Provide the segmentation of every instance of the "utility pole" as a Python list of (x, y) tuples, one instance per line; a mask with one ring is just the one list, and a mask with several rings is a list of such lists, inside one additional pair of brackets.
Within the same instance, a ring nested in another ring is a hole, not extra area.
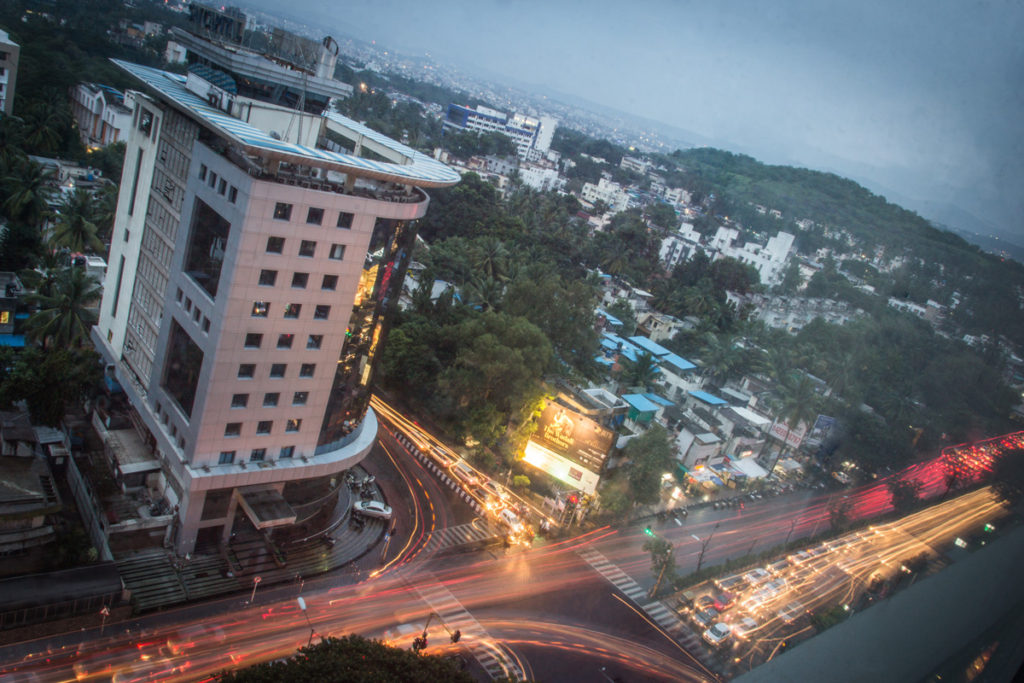
[(720, 524), (720, 522), (716, 524), (711, 533), (706, 540), (701, 541), (701, 539), (695, 535), (690, 535), (702, 543), (701, 550), (698, 557), (698, 562), (696, 571), (699, 572), (702, 566), (704, 556), (706, 551), (709, 546), (712, 539)]
[(261, 581), (261, 577), (257, 575), (253, 579), (253, 587), (250, 599), (248, 604), (253, 604), (256, 591), (258, 586)]
[(315, 629), (308, 615), (306, 602), (303, 597), (299, 596), (297, 599), (298, 606), (304, 615), (307, 622), (310, 628), (310, 635), (308, 640), (307, 647), (311, 646), (312, 639), (315, 634)]

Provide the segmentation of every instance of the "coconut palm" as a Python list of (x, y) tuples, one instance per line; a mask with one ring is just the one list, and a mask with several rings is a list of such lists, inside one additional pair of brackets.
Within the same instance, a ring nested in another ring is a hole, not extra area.
[(56, 213), (56, 222), (52, 241), (54, 246), (67, 248), (73, 252), (102, 252), (105, 246), (98, 237), (97, 216), (95, 201), (90, 191), (79, 187), (65, 197)]
[(488, 237), (477, 242), (472, 251), (472, 265), (480, 276), (494, 280), (501, 280), (505, 278), (510, 255), (506, 246), (498, 238)]
[(38, 310), (30, 316), (26, 324), (26, 331), (29, 338), (42, 344), (44, 348), (51, 344), (64, 348), (81, 347), (88, 339), (90, 329), (96, 323), (98, 316), (94, 305), (101, 299), (101, 284), (81, 268), (72, 267), (64, 270), (54, 283), (53, 292), (48, 295), (36, 292), (25, 297), (28, 302), (37, 306)]
[(786, 425), (786, 431), (783, 440), (783, 445), (768, 471), (771, 473), (780, 458), (791, 450), (788, 440), (793, 427), (798, 426), (802, 423), (809, 423), (816, 417), (818, 408), (818, 399), (813, 381), (805, 372), (789, 374), (779, 387), (779, 405), (776, 415), (777, 419)]
[[(25, 157), (21, 147), (24, 139), (23, 125), (20, 119), (10, 116), (2, 116), (0, 120), (0, 169), (10, 169), (19, 161)], [(6, 171), (2, 175), (7, 176)]]
[(97, 236), (102, 242), (110, 239), (117, 207), (119, 189), (116, 183), (111, 182), (104, 185), (94, 197), (94, 214), (97, 231)]
[(622, 371), (620, 378), (621, 384), (625, 386), (639, 386), (646, 390), (653, 384), (658, 372), (658, 363), (655, 357), (651, 353), (644, 351), (633, 360), (626, 358), (621, 359)]
[(9, 220), (22, 222), (39, 227), (50, 212), (48, 202), (51, 192), (49, 186), (53, 173), (29, 158), (15, 164), (2, 181), (8, 196), (2, 206), (4, 214)]

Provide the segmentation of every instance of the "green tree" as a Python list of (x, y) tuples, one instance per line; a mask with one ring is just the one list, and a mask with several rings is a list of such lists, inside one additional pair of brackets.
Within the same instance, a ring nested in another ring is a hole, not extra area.
[(5, 215), (10, 221), (21, 222), (34, 226), (40, 226), (49, 213), (48, 201), (52, 193), (49, 187), (53, 174), (34, 161), (26, 159), (11, 167), (3, 182), (7, 197), (2, 206)]
[(16, 402), (23, 401), (27, 404), (33, 423), (55, 427), (59, 426), (65, 414), (67, 403), (93, 396), (102, 376), (102, 368), (98, 354), (90, 348), (45, 350), (33, 348), (15, 350), (7, 348), (0, 351), (0, 408), (11, 410)]
[(659, 500), (660, 487), (662, 474), (670, 468), (672, 463), (672, 453), (667, 431), (659, 425), (654, 424), (645, 432), (629, 441), (624, 449), (624, 455), (629, 460), (628, 471), (628, 478), (634, 502), (643, 505), (655, 503)]
[(52, 242), (54, 246), (66, 248), (73, 252), (87, 252), (98, 253), (104, 251), (104, 245), (98, 236), (97, 213), (95, 201), (91, 192), (78, 186), (72, 193), (65, 195), (59, 208), (56, 213), (56, 221)]
[(380, 642), (349, 634), (341, 638), (324, 638), (318, 643), (302, 648), (293, 656), (286, 660), (259, 664), (244, 669), (222, 672), (218, 677), (219, 683), (279, 683), (283, 681), (301, 681), (305, 683), (377, 683), (384, 681), (401, 681), (405, 683), (472, 683), (473, 677), (457, 668), (452, 661), (444, 657), (419, 654), (387, 646)]
[(654, 536), (645, 540), (642, 549), (650, 553), (652, 573), (656, 582), (650, 593), (656, 596), (661, 585), (673, 585), (676, 579), (674, 549), (670, 542), (660, 537)]
[(102, 292), (99, 283), (81, 268), (66, 268), (56, 280), (52, 294), (33, 293), (25, 299), (39, 309), (28, 318), (26, 332), (29, 338), (43, 344), (44, 348), (53, 345), (62, 348), (80, 347), (87, 343), (90, 330), (97, 321), (98, 315), (94, 306), (100, 299)]
[(643, 351), (634, 361), (622, 356), (619, 362), (623, 369), (619, 378), (620, 385), (626, 387), (641, 387), (643, 391), (648, 391), (658, 375), (658, 361), (651, 352)]
[(780, 458), (792, 448), (787, 442), (793, 428), (797, 428), (802, 423), (810, 426), (818, 411), (818, 399), (813, 382), (805, 372), (792, 373), (779, 387), (779, 394), (778, 409), (776, 413), (777, 419), (785, 424), (786, 430), (782, 445), (776, 459), (768, 469), (771, 473)]
[(622, 328), (617, 332), (623, 337), (628, 337), (635, 334), (637, 327), (637, 317), (632, 307), (627, 300), (620, 298), (606, 308), (607, 312), (623, 323)]
[(905, 514), (911, 511), (916, 507), (920, 500), (921, 486), (920, 482), (916, 480), (901, 480), (897, 479), (889, 482), (888, 487), (891, 497), (891, 502), (895, 511), (900, 514)]

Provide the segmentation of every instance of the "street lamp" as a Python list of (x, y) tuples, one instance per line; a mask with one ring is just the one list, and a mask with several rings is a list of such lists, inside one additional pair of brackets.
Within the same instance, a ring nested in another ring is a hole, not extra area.
[(315, 633), (315, 629), (310, 620), (307, 610), (307, 606), (304, 598), (300, 596), (297, 599), (298, 606), (304, 615), (307, 622), (310, 628), (310, 635), (308, 640), (307, 647), (311, 646), (312, 639)]
[(253, 579), (253, 587), (252, 592), (249, 603), (251, 605), (254, 601), (255, 594), (258, 586), (261, 581), (261, 577), (257, 575)]

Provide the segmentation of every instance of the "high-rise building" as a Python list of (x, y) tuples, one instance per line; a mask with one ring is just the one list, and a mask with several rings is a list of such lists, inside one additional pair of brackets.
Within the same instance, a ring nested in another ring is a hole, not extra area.
[(315, 515), (338, 483), (337, 475), (362, 460), (375, 442), (377, 421), (368, 406), (370, 382), (411, 255), (417, 219), (425, 214), (429, 199), (424, 189), (454, 185), (460, 176), (442, 164), (338, 114), (310, 114), (239, 95), (232, 78), (207, 66), (194, 65), (186, 77), (118, 61), (114, 62), (141, 83), (134, 102), (107, 276), (94, 341), (116, 375), (162, 468), (148, 484), (162, 493), (177, 517), (169, 538), (179, 553), (191, 552), (197, 542), (215, 543), (229, 535), (238, 514), (264, 532), (298, 523)]
[(12, 41), (8, 33), (0, 29), (0, 111), (6, 115), (12, 115), (20, 51), (20, 46)]
[(539, 119), (521, 114), (508, 115), (499, 111), (479, 105), (475, 109), (455, 104), (450, 104), (443, 125), (447, 128), (474, 132), (479, 134), (498, 133), (510, 138), (516, 147), (518, 157), (523, 160), (535, 161), (543, 156), (549, 149), (558, 120), (547, 116)]

